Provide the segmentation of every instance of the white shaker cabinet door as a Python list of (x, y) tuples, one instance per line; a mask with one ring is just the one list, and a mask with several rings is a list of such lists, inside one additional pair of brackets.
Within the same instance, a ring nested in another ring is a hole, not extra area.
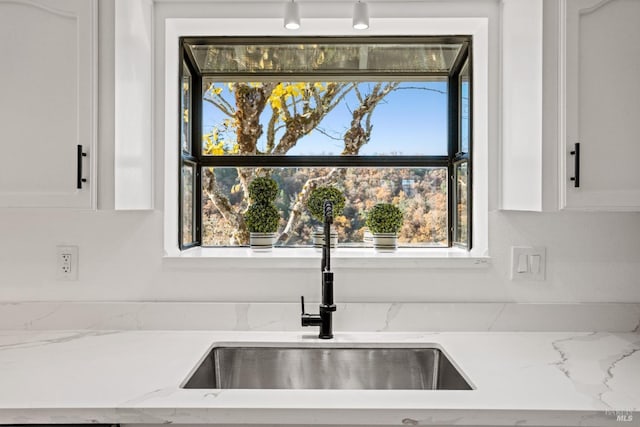
[(640, 169), (637, 165), (640, 158), (640, 0), (565, 0), (560, 2), (561, 80), (560, 118), (561, 140), (560, 164), (561, 174), (560, 203), (562, 208), (585, 210), (640, 211)]
[(97, 6), (95, 0), (0, 0), (0, 207), (54, 207), (95, 208), (96, 95)]

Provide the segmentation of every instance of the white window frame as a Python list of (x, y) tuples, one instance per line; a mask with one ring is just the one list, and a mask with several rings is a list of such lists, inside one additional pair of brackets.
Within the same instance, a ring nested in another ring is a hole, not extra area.
[[(489, 47), (488, 34), (488, 18), (399, 18), (377, 19), (366, 35), (377, 36), (411, 35), (420, 36), (465, 34), (473, 37), (473, 147), (473, 190), (472, 234), (473, 248), (469, 251), (457, 248), (429, 249), (414, 249), (402, 248), (393, 254), (377, 254), (372, 250), (339, 248), (336, 252), (336, 266), (366, 268), (373, 261), (376, 266), (405, 267), (424, 267), (429, 266), (458, 268), (484, 266), (488, 265), (488, 134), (489, 127), (488, 82)], [(317, 256), (313, 248), (277, 248), (267, 256), (254, 254), (245, 248), (196, 248), (180, 251), (178, 244), (178, 229), (179, 151), (176, 146), (179, 142), (178, 116), (179, 72), (179, 38), (190, 36), (292, 36), (291, 32), (283, 28), (281, 19), (252, 19), (249, 26), (245, 19), (229, 18), (219, 18), (187, 19), (165, 19), (164, 124), (164, 246), (165, 258), (189, 259), (191, 263), (198, 259), (207, 259), (208, 264), (217, 260), (226, 267), (232, 267), (236, 264), (243, 267), (291, 267), (291, 258), (297, 259), (296, 265), (303, 267), (315, 263)], [(295, 33), (301, 36), (350, 36), (363, 34), (350, 28), (350, 22), (344, 19), (305, 19), (304, 27)]]

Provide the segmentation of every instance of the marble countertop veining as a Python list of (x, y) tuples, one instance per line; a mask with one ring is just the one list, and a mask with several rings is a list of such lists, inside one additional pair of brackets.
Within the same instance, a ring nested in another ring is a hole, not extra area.
[[(571, 426), (640, 425), (640, 335), (635, 333), (503, 332), (375, 333), (337, 333), (334, 342), (319, 340), (309, 333), (285, 332), (151, 331), (0, 331), (0, 424), (60, 423), (174, 423), (253, 424), (426, 425), (534, 425)], [(476, 388), (470, 391), (298, 390), (203, 390), (178, 388), (213, 344), (230, 342), (253, 343), (314, 343), (323, 346), (339, 343), (371, 343), (436, 344), (442, 347)]]

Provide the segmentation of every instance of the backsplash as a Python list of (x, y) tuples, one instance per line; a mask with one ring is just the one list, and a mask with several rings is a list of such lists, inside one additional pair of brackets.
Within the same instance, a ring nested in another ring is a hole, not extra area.
[[(320, 253), (313, 268), (297, 268), (293, 259), (290, 268), (216, 268), (205, 263), (179, 265), (162, 259), (162, 212), (149, 212), (4, 210), (0, 215), (0, 301), (155, 301), (297, 303), (301, 294), (311, 299), (320, 297)], [(534, 213), (493, 211), (489, 217), (491, 263), (488, 267), (475, 269), (437, 268), (335, 268), (335, 302), (340, 303), (448, 302), (549, 303), (640, 303), (640, 215), (632, 213)], [(547, 279), (542, 282), (517, 282), (509, 280), (510, 246), (541, 246), (547, 248)], [(79, 246), (79, 281), (56, 281), (56, 247), (60, 244)]]
[[(338, 303), (334, 317), (334, 330), (338, 333), (344, 331), (388, 332), (395, 331), (409, 332), (420, 331), (514, 331), (640, 332), (640, 304), (614, 304), (608, 303), (574, 304), (459, 303)], [(300, 323), (300, 305), (290, 303), (185, 303), (173, 302), (105, 303), (95, 302), (27, 302), (23, 303), (0, 303), (0, 330), (226, 330), (249, 331), (305, 331), (314, 334), (315, 328), (301, 328)], [(315, 307), (315, 303), (308, 302), (308, 308)]]

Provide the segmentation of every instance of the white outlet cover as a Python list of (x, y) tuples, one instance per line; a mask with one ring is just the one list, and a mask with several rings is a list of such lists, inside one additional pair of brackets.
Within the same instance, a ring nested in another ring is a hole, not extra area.
[[(78, 264), (79, 251), (78, 246), (66, 246), (60, 245), (56, 247), (56, 280), (74, 281), (78, 280)], [(65, 261), (69, 256), (69, 262)]]
[[(516, 281), (542, 281), (546, 280), (546, 247), (511, 247), (511, 264), (510, 279)], [(539, 267), (537, 272), (532, 271), (532, 266), (536, 265)], [(522, 271), (523, 263), (525, 267), (525, 271)], [(540, 257), (532, 260), (533, 256)]]

